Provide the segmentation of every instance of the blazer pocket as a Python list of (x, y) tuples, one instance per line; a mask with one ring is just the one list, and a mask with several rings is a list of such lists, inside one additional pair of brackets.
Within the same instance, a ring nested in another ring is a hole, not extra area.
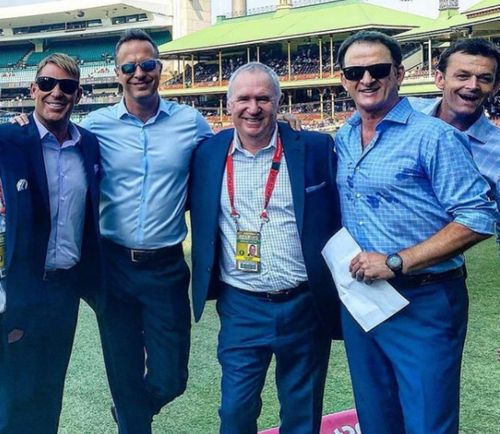
[(306, 193), (312, 193), (326, 187), (327, 184), (326, 181), (324, 181), (319, 184), (310, 186), (305, 188)]

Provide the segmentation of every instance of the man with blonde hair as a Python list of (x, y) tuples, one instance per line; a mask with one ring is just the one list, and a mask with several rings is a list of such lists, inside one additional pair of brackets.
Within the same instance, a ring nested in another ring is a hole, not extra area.
[[(70, 122), (70, 116), (82, 93), (79, 81), (79, 69), (76, 61), (64, 54), (52, 54), (40, 62), (30, 91), (36, 105), (27, 127), (9, 124), (0, 126), (0, 174), (2, 185), (0, 217), (5, 223), (2, 233), (2, 249), (6, 252), (5, 261), (0, 261), (2, 292), (0, 301), (0, 434), (57, 434), (65, 377), (71, 353), (81, 297), (91, 298), (94, 305), (100, 289), (100, 268), (98, 240), (99, 160), (98, 143), (94, 135)], [(97, 292), (90, 295), (91, 288)]]

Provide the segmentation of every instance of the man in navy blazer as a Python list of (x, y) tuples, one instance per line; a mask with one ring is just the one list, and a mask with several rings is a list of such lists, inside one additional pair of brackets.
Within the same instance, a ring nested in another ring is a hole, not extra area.
[(99, 155), (98, 142), (92, 134), (69, 121), (72, 109), (80, 98), (79, 71), (77, 62), (66, 55), (54, 54), (44, 59), (39, 65), (31, 91), (36, 105), (28, 126), (0, 125), (0, 169), (6, 225), (6, 257), (2, 272), (2, 285), (5, 301), (0, 307), (0, 434), (57, 434), (65, 376), (70, 356), (77, 320), (80, 297), (86, 297), (94, 307), (100, 303), (100, 256), (98, 243)]
[(334, 183), (336, 161), (331, 137), (319, 133), (294, 131), (287, 125), (278, 124), (276, 120), (281, 92), (276, 74), (264, 64), (253, 62), (239, 68), (231, 77), (227, 99), (235, 129), (226, 130), (203, 142), (196, 151), (192, 161), (190, 201), (192, 235), (193, 299), (195, 320), (199, 320), (207, 299), (216, 298), (221, 324), (219, 337), (218, 356), (222, 369), (222, 398), (219, 412), (221, 421), (220, 432), (225, 434), (256, 433), (261, 406), (260, 395), (271, 358), (276, 356), (276, 378), (281, 410), (281, 434), (318, 433), (320, 428), (323, 393), (331, 339), (340, 337), (337, 295), (331, 276), (321, 256), (321, 250), (327, 241), (340, 227), (338, 199)]

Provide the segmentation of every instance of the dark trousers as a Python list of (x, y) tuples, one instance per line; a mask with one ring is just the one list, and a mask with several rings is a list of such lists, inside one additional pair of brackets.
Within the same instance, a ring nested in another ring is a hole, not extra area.
[(136, 263), (107, 241), (103, 244), (107, 285), (107, 294), (104, 312), (98, 317), (108, 379), (117, 415), (120, 434), (150, 434), (152, 417), (166, 404), (185, 391), (188, 373), (188, 360), (190, 340), (190, 310), (188, 292), (190, 274), (180, 246), (170, 254), (142, 263)]
[(290, 300), (281, 302), (273, 302), (245, 294), (227, 285), (221, 292), (217, 302), (217, 308), (221, 323), (218, 348), (218, 358), (222, 368), (221, 399), (220, 414), (222, 434), (257, 434), (257, 420), (261, 410), (261, 395), (270, 361), (274, 354), (276, 361), (276, 379), (281, 418), (280, 434), (314, 434), (319, 432), (321, 420), (324, 388), (331, 342), (321, 326), (313, 305), (312, 295), (310, 291), (298, 294)]
[[(70, 273), (39, 284), (38, 287), (26, 287), (26, 293), (7, 298), (7, 310), (0, 318), (0, 434), (57, 434), (60, 417), (65, 377), (70, 357), (77, 321), (79, 306), (79, 296), (76, 290), (77, 274)], [(9, 288), (9, 292), (13, 293), (18, 288)]]
[(342, 321), (345, 342), (352, 380), (357, 411), (363, 434), (457, 434), (459, 423), (459, 396), (461, 361), (467, 325), (468, 297), (464, 279), (460, 278), (441, 283), (431, 284), (415, 288), (397, 288), (411, 302), (408, 306), (368, 333), (364, 332), (343, 306), (342, 311)]

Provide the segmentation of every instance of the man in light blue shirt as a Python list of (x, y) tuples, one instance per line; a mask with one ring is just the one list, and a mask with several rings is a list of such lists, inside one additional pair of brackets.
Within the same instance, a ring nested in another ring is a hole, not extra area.
[(351, 260), (349, 267), (352, 277), (369, 285), (375, 280), (387, 280), (411, 303), (368, 333), (364, 331), (346, 309), (342, 308), (342, 324), (360, 425), (364, 434), (456, 434), (458, 430), (460, 367), (466, 331), (468, 302), (462, 251), (491, 235), (494, 230), (495, 204), (487, 198), (488, 186), (473, 162), (464, 135), (446, 123), (413, 110), (407, 99), (399, 97), (398, 90), (404, 76), (401, 49), (395, 40), (379, 32), (360, 32), (346, 39), (339, 50), (342, 84), (354, 100), (357, 111), (339, 131), (336, 137), (339, 165), (337, 179), (340, 195), (343, 224), (363, 250)]
[(103, 171), (101, 187), (101, 226), (108, 286), (105, 313), (98, 318), (108, 378), (114, 403), (113, 413), (121, 434), (150, 434), (152, 417), (166, 404), (184, 392), (187, 380), (190, 337), (190, 310), (188, 292), (190, 274), (183, 255), (182, 244), (187, 232), (184, 216), (191, 155), (201, 140), (213, 134), (199, 112), (190, 107), (160, 100), (158, 89), (162, 69), (157, 46), (145, 32), (131, 29), (123, 35), (115, 49), (116, 73), (123, 90), (123, 100), (117, 104), (91, 113), (81, 124), (96, 134), (100, 142)]
[[(443, 91), (443, 98), (436, 99), (418, 98), (409, 98), (410, 102), (415, 109), (439, 118), (460, 130), (467, 136), (474, 160), (482, 174), (490, 185), (492, 199), (496, 201), (498, 210), (500, 210), (500, 129), (488, 120), (485, 116), (483, 106), (487, 99), (495, 94), (500, 84), (500, 53), (497, 47), (492, 43), (483, 39), (465, 39), (454, 43), (442, 53), (436, 73), (436, 86)], [(500, 212), (496, 221), (497, 239), (500, 249)]]

